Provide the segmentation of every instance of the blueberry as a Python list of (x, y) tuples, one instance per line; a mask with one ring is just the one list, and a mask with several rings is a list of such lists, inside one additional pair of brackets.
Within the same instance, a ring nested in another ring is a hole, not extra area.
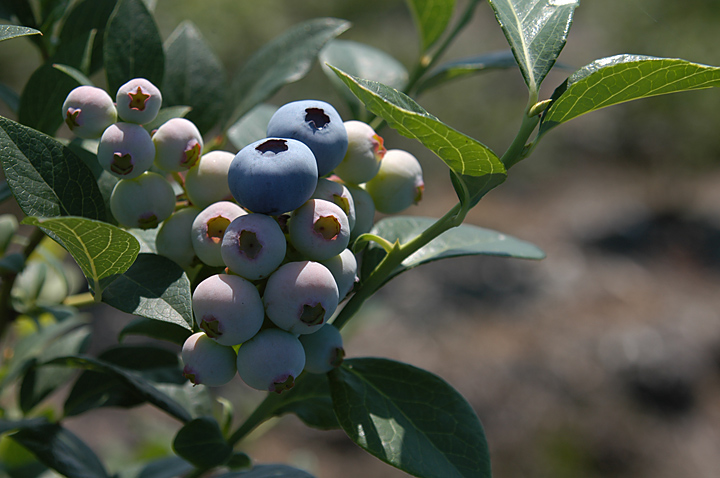
[(96, 139), (100, 137), (105, 129), (117, 121), (117, 112), (112, 99), (106, 91), (100, 88), (89, 86), (79, 86), (70, 92), (63, 103), (62, 114), (65, 122), (74, 135), (84, 139)]
[(211, 339), (204, 332), (199, 332), (190, 336), (182, 346), (182, 359), (184, 364), (183, 375), (195, 385), (201, 384), (214, 387), (226, 384), (236, 375), (236, 354), (232, 347), (227, 347), (219, 344)]
[(119, 117), (126, 122), (141, 124), (147, 124), (156, 118), (162, 104), (162, 96), (160, 90), (148, 80), (143, 78), (135, 78), (126, 83), (119, 88), (116, 95), (117, 111)]
[(357, 273), (358, 265), (356, 257), (350, 249), (344, 249), (341, 253), (326, 260), (320, 261), (320, 263), (327, 267), (334, 277), (338, 287), (339, 293), (339, 300), (342, 301), (352, 289), (355, 283), (358, 279)]
[(197, 207), (187, 207), (176, 212), (162, 223), (157, 234), (155, 242), (158, 254), (171, 259), (184, 268), (190, 267), (196, 261), (196, 255), (192, 245), (191, 236), (192, 225), (195, 218), (202, 210)]
[(318, 179), (318, 184), (312, 196), (315, 199), (322, 199), (333, 203), (340, 207), (347, 216), (350, 230), (354, 227), (356, 219), (355, 214), (354, 200), (348, 189), (341, 183), (325, 178)]
[(355, 208), (356, 218), (355, 226), (351, 230), (350, 240), (353, 241), (362, 234), (369, 232), (372, 228), (374, 223), (375, 207), (372, 197), (365, 190), (358, 186), (353, 186), (349, 184), (344, 184), (350, 192), (353, 198)]
[(424, 186), (421, 166), (415, 157), (406, 151), (394, 149), (387, 152), (384, 157), (377, 175), (365, 184), (365, 188), (372, 198), (377, 211), (388, 214), (397, 213), (420, 201), (424, 190)]
[(131, 228), (151, 229), (156, 227), (163, 221), (171, 216), (175, 207), (175, 194), (169, 182), (161, 175), (151, 172), (146, 172), (134, 179), (122, 179), (115, 186), (112, 192), (110, 202), (111, 212), (120, 225)]
[(266, 215), (254, 213), (238, 217), (231, 222), (224, 235), (221, 247), (221, 253), (224, 263), (232, 272), (250, 280), (259, 280), (267, 277), (284, 261), (286, 250), (286, 241), (284, 233), (275, 219)]
[(276, 270), (268, 279), (263, 297), (267, 316), (276, 326), (295, 334), (305, 334), (314, 332), (329, 320), (337, 307), (339, 298), (337, 285), (331, 272), (320, 263), (308, 261), (286, 263)]
[(253, 143), (240, 150), (231, 163), (228, 173), (228, 182), (231, 193), (238, 203), (252, 212), (274, 215), (279, 215), (296, 209), (311, 197), (317, 184), (318, 177), (315, 159), (309, 148), (302, 143), (293, 139), (273, 138), (266, 138)]
[(185, 176), (185, 187), (189, 200), (195, 205), (201, 208), (204, 208), (217, 201), (232, 199), (227, 180), (229, 167), (235, 155), (232, 153), (224, 151), (211, 151), (201, 156), (196, 165), (188, 170)]
[(155, 155), (155, 148), (149, 133), (139, 125), (130, 123), (117, 123), (111, 125), (103, 132), (98, 146), (97, 157), (99, 164), (107, 171), (120, 179), (132, 179), (138, 177), (152, 166)]
[(259, 292), (253, 284), (239, 276), (224, 274), (216, 274), (202, 281), (196, 288), (192, 296), (192, 306), (198, 326), (212, 339), (222, 345), (231, 346), (240, 344), (250, 339), (258, 333), (262, 325), (264, 317), (264, 307)]
[(311, 199), (293, 213), (288, 222), (288, 228), (290, 241), (296, 250), (310, 259), (317, 261), (327, 259), (338, 254), (349, 245), (350, 232), (347, 217), (340, 207), (331, 202), (320, 199)]
[(306, 358), (305, 370), (311, 373), (315, 373), (319, 374), (328, 372), (341, 364), (345, 355), (342, 338), (339, 330), (331, 324), (327, 324), (312, 334), (300, 335), (299, 339), (304, 349)]
[(341, 163), (334, 169), (334, 173), (345, 181), (354, 184), (364, 183), (372, 179), (377, 173), (386, 151), (383, 145), (383, 138), (376, 134), (372, 127), (365, 123), (359, 121), (351, 120), (344, 123), (348, 136), (348, 150)]
[(282, 330), (274, 329), (265, 329), (257, 334), (254, 338), (242, 344), (237, 355), (237, 371), (243, 381), (251, 387), (260, 390), (280, 393), (293, 387), (295, 379), (302, 371), (305, 365), (305, 352), (299, 340), (292, 334)]
[(340, 116), (330, 104), (317, 100), (303, 100), (288, 103), (279, 108), (271, 118), (268, 124), (267, 135), (272, 137), (291, 138), (301, 141), (311, 149), (317, 162), (318, 175), (323, 176), (331, 172), (343, 159), (348, 148), (348, 136)]
[(166, 171), (177, 172), (189, 169), (197, 163), (200, 158), (203, 146), (202, 136), (196, 126), (190, 121), (184, 118), (172, 118), (161, 125), (153, 135), (152, 139), (155, 145), (155, 165)]
[(233, 220), (242, 215), (247, 214), (241, 207), (234, 203), (227, 201), (220, 201), (210, 205), (198, 214), (193, 222), (192, 228), (191, 239), (193, 247), (198, 258), (204, 263), (210, 266), (225, 266), (221, 253), (221, 246), (224, 234), (227, 228)]

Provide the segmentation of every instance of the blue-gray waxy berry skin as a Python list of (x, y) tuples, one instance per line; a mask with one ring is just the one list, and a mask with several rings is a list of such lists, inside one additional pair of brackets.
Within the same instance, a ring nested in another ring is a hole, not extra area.
[(228, 183), (231, 193), (239, 204), (252, 212), (273, 215), (279, 215), (296, 209), (309, 199), (316, 187), (318, 179), (317, 166), (312, 151), (304, 144), (297, 140), (284, 138), (265, 138), (249, 145), (239, 151), (231, 163), (228, 172)]
[(348, 137), (346, 129), (340, 116), (331, 104), (317, 100), (302, 100), (285, 104), (277, 110), (268, 123), (267, 134), (270, 137), (292, 138), (301, 141), (311, 149), (316, 158), (319, 177), (329, 173), (342, 162), (348, 148)]

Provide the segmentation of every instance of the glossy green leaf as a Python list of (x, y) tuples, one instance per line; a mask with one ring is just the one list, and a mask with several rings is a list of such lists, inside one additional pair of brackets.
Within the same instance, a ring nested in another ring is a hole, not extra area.
[[(450, 229), (439, 236), (407, 258), (402, 263), (388, 278), (389, 279), (405, 271), (426, 263), (452, 257), (483, 255), (539, 260), (545, 257), (545, 253), (535, 245), (496, 231), (468, 224), (463, 224), (458, 227)], [(395, 216), (382, 219), (375, 224), (370, 233), (380, 236), (393, 243), (397, 240), (403, 244), (414, 238), (435, 223), (437, 219), (413, 216)], [(372, 245), (363, 258), (363, 277), (370, 273), (385, 254), (383, 248)]]
[(315, 374), (305, 373), (297, 382), (296, 386), (292, 389), (281, 394), (268, 395), (268, 400), (272, 402), (273, 409), (272, 416), (280, 416), (287, 413), (292, 413), (298, 416), (307, 426), (322, 430), (327, 430), (339, 428), (338, 422), (332, 407), (332, 402), (326, 374)]
[(418, 94), (454, 80), (463, 78), (485, 72), (503, 69), (516, 68), (517, 64), (511, 51), (499, 51), (453, 61), (443, 64), (433, 70), (420, 80), (416, 88)]
[(53, 359), (41, 365), (62, 365), (70, 367), (80, 368), (110, 374), (119, 380), (140, 399), (144, 400), (183, 422), (187, 422), (192, 419), (189, 413), (179, 404), (155, 387), (139, 373), (116, 366), (108, 362), (86, 356), (69, 356)]
[(138, 241), (140, 245), (140, 253), (146, 253), (157, 254), (156, 239), (159, 228), (147, 229), (132, 228), (127, 230), (127, 232), (131, 233)]
[(232, 455), (232, 448), (224, 438), (217, 422), (213, 418), (203, 417), (192, 420), (185, 424), (176, 435), (173, 444), (173, 448), (177, 455), (198, 467), (213, 467), (221, 465), (227, 461)]
[(32, 28), (22, 26), (10, 25), (0, 25), (0, 41), (6, 40), (22, 36), (31, 35), (42, 34), (39, 30)]
[(192, 332), (186, 328), (172, 323), (143, 318), (138, 318), (127, 324), (121, 331), (118, 337), (118, 341), (121, 342), (129, 335), (136, 335), (150, 337), (155, 339), (168, 341), (178, 345), (182, 345)]
[(141, 253), (133, 265), (107, 285), (103, 293), (103, 302), (125, 312), (147, 318), (171, 323), (190, 330), (193, 322), (192, 315), (190, 282), (183, 269), (170, 259), (155, 254)]
[(102, 220), (106, 218), (104, 201), (91, 171), (71, 150), (52, 138), (0, 116), (0, 158), (6, 178), (20, 207), (27, 216), (53, 217), (63, 215), (72, 215)]
[(194, 469), (194, 466), (181, 458), (176, 456), (172, 456), (154, 461), (144, 466), (136, 478), (174, 478), (185, 475)]
[(6, 104), (9, 110), (17, 115), (18, 109), (19, 111), (20, 96), (14, 91), (6, 85), (0, 82), (0, 101)]
[[(49, 366), (38, 368), (30, 368), (23, 379), (19, 395), (19, 404), (22, 411), (26, 414), (58, 388), (70, 380), (75, 371), (62, 367)], [(90, 331), (83, 327), (60, 337), (43, 350), (37, 360), (46, 361), (56, 357), (67, 355), (73, 355), (81, 353), (87, 348)]]
[(552, 103), (543, 116), (540, 131), (541, 135), (554, 127), (586, 113), (623, 102), (665, 94), (702, 89), (720, 86), (720, 68), (693, 63), (683, 60), (651, 57), (636, 55), (619, 55), (596, 61), (582, 68), (569, 77), (553, 94)]
[(537, 93), (542, 82), (554, 64), (565, 45), (575, 9), (579, 4), (579, 0), (488, 0), (511, 47), (529, 90)]
[(447, 27), (452, 16), (455, 4), (455, 0), (407, 0), (408, 5), (413, 15), (413, 18), (420, 35), (421, 44), (423, 52), (428, 50), (442, 35)]
[(489, 452), (482, 425), (473, 410), (461, 395), (442, 379), (424, 370), (405, 364), (384, 359), (362, 358), (346, 360), (342, 366), (329, 374), (334, 408), (343, 429), (356, 444), (383, 461), (412, 475), (427, 478), (487, 478), (491, 476)]
[(151, 133), (167, 121), (173, 118), (182, 118), (187, 116), (192, 109), (190, 106), (168, 106), (170, 107), (161, 108), (154, 120), (142, 126), (150, 133)]
[(267, 137), (267, 126), (271, 117), (278, 109), (276, 106), (262, 103), (252, 109), (228, 129), (227, 136), (231, 143), (239, 150), (249, 144)]
[(81, 84), (76, 79), (53, 67), (52, 62), (46, 62), (33, 73), (26, 84), (20, 97), (18, 116), (19, 122), (49, 135), (53, 136), (64, 121), (62, 114), (62, 105), (69, 92)]
[(489, 175), (506, 176), (505, 168), (495, 154), (487, 147), (478, 141), (451, 128), (426, 111), (407, 95), (379, 83), (354, 77), (334, 68), (337, 74), (370, 111), (387, 121), (389, 125), (403, 135), (418, 140), (437, 155), (457, 174), (475, 177)]
[(63, 54), (72, 45), (87, 39), (89, 34), (92, 30), (96, 31), (93, 39), (91, 57), (88, 74), (96, 71), (102, 67), (103, 61), (104, 33), (108, 20), (116, 5), (117, 0), (83, 0), (75, 3), (65, 20), (59, 35), (59, 44), (56, 54)]
[(289, 29), (261, 48), (247, 60), (232, 80), (231, 88), (235, 99), (234, 107), (228, 124), (232, 124), (257, 105), (265, 101), (287, 84), (297, 81), (305, 76), (310, 70), (319, 52), (327, 42), (349, 28), (350, 24), (343, 20), (332, 18), (318, 18), (301, 23)]
[(254, 466), (250, 471), (233, 472), (219, 475), (215, 478), (315, 478), (314, 476), (305, 471), (283, 464), (265, 464)]
[(101, 166), (98, 161), (95, 153), (87, 150), (83, 145), (90, 141), (77, 138), (70, 142), (67, 146), (91, 171), (97, 183), (97, 186), (102, 197), (105, 207), (105, 213), (106, 221), (115, 225), (117, 224), (112, 215), (110, 204), (110, 200), (112, 192), (119, 179)]
[(102, 294), (102, 280), (125, 272), (133, 263), (139, 252), (139, 245), (136, 239), (130, 234), (115, 226), (102, 222), (79, 217), (43, 218), (27, 217), (21, 223), (42, 227), (46, 231), (50, 231), (70, 253), (78, 264), (85, 275), (91, 288), (95, 294)]
[(58, 472), (63, 476), (83, 478), (102, 478), (109, 477), (100, 460), (88, 446), (74, 434), (57, 424), (49, 423), (44, 423), (22, 428), (10, 437), (32, 452), (42, 463)]
[(51, 66), (57, 70), (74, 79), (79, 85), (86, 86), (94, 86), (93, 82), (81, 71), (71, 66), (55, 63)]
[(170, 106), (175, 105), (186, 105), (192, 108), (187, 116), (203, 134), (217, 124), (226, 106), (227, 94), (227, 76), (223, 65), (215, 53), (192, 22), (186, 20), (179, 25), (166, 41), (164, 45), (166, 59), (164, 81), (162, 89), (163, 104)]
[(104, 37), (104, 63), (107, 76), (109, 91), (116, 92), (123, 84), (132, 79), (140, 77), (148, 80), (158, 87), (162, 85), (165, 63), (162, 41), (153, 17), (142, 0), (119, 0), (108, 21)]

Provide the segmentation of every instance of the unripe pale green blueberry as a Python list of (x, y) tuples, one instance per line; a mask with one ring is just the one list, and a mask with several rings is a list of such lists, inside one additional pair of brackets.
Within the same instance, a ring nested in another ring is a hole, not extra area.
[(388, 214), (397, 213), (420, 201), (424, 190), (422, 171), (420, 164), (414, 156), (406, 151), (394, 149), (386, 152), (377, 175), (365, 184), (365, 188), (372, 198), (377, 211)]
[(222, 151), (212, 151), (203, 155), (195, 166), (189, 169), (185, 176), (185, 187), (189, 200), (195, 205), (201, 208), (204, 208), (215, 202), (223, 200), (231, 200), (232, 198), (228, 184), (228, 172), (230, 164), (235, 156), (233, 153)]
[(182, 171), (192, 168), (198, 161), (202, 153), (203, 143), (202, 135), (193, 122), (184, 118), (172, 118), (163, 123), (152, 136), (153, 143), (155, 143), (155, 166), (166, 171)]
[(216, 274), (202, 281), (196, 288), (192, 296), (192, 306), (198, 326), (212, 339), (222, 345), (231, 346), (240, 344), (250, 339), (257, 334), (261, 327), (264, 319), (264, 306), (258, 290), (253, 284), (239, 276), (226, 274)]
[(276, 326), (295, 334), (304, 334), (313, 333), (329, 320), (337, 307), (339, 299), (338, 288), (332, 273), (320, 263), (308, 261), (288, 262), (280, 267), (269, 277), (263, 296), (267, 316)]
[(136, 78), (129, 81), (120, 87), (116, 95), (117, 111), (119, 117), (124, 121), (139, 124), (147, 124), (156, 118), (162, 104), (162, 96), (160, 90), (148, 80), (143, 78)]
[(275, 219), (266, 215), (253, 213), (238, 217), (231, 222), (224, 235), (221, 247), (221, 255), (225, 265), (234, 273), (250, 280), (259, 280), (267, 277), (280, 266), (284, 259), (286, 251), (286, 239), (281, 227)]
[(110, 204), (112, 213), (121, 226), (132, 228), (150, 229), (156, 227), (163, 221), (170, 217), (174, 211), (176, 199), (172, 186), (163, 176), (152, 172), (146, 172), (134, 179), (122, 179), (115, 186), (111, 195)]
[(355, 226), (355, 210), (353, 198), (348, 189), (342, 184), (331, 180), (327, 178), (319, 178), (318, 184), (312, 197), (314, 199), (322, 199), (333, 203), (340, 207), (347, 216), (350, 230)]
[(152, 166), (155, 155), (155, 148), (149, 133), (139, 125), (131, 123), (115, 123), (105, 129), (98, 144), (97, 157), (99, 164), (108, 172), (121, 179), (130, 179), (137, 178)]
[(65, 122), (74, 135), (84, 139), (95, 139), (100, 137), (105, 129), (117, 121), (117, 110), (110, 95), (103, 89), (91, 86), (79, 86), (70, 92), (63, 103), (62, 114)]
[(312, 334), (305, 335), (301, 335), (299, 339), (305, 351), (306, 359), (305, 370), (311, 373), (315, 373), (319, 374), (326, 373), (339, 366), (342, 362), (345, 355), (342, 338), (339, 330), (331, 324), (327, 324)]
[(184, 268), (190, 267), (195, 260), (196, 256), (191, 239), (192, 224), (196, 216), (200, 213), (201, 209), (197, 207), (187, 207), (176, 212), (161, 224), (160, 228), (156, 237), (156, 246), (158, 254), (171, 259)]
[(362, 234), (369, 232), (372, 228), (374, 223), (375, 207), (372, 197), (362, 187), (345, 184), (353, 197), (356, 214), (356, 219), (355, 226), (351, 231), (351, 241), (353, 241)]
[(320, 199), (311, 199), (302, 206), (294, 211), (288, 222), (288, 228), (290, 241), (296, 250), (310, 259), (317, 261), (328, 259), (342, 252), (349, 244), (350, 232), (347, 217), (340, 207), (331, 202)]
[(348, 183), (358, 184), (365, 183), (373, 178), (379, 170), (381, 161), (386, 153), (383, 138), (376, 134), (372, 127), (362, 121), (351, 120), (344, 123), (348, 136), (348, 149), (341, 163), (334, 169), (334, 173)]
[(265, 329), (260, 332), (252, 339), (242, 344), (237, 355), (237, 371), (243, 381), (251, 387), (260, 390), (280, 393), (293, 387), (295, 379), (302, 371), (305, 365), (305, 352), (298, 338), (288, 332), (277, 329)]
[(356, 257), (350, 249), (345, 249), (338, 255), (319, 262), (325, 265), (332, 274), (337, 284), (339, 292), (339, 298), (341, 302), (352, 289), (355, 283), (358, 279), (357, 273), (358, 265)]
[(204, 263), (211, 266), (225, 266), (221, 253), (221, 248), (223, 237), (227, 228), (233, 220), (248, 213), (236, 204), (228, 201), (220, 201), (210, 205), (204, 209), (198, 214), (193, 222), (191, 236), (192, 245), (198, 258)]
[(236, 354), (233, 348), (221, 345), (211, 339), (204, 332), (199, 332), (192, 335), (184, 342), (181, 355), (184, 364), (183, 375), (195, 385), (203, 385), (215, 387), (225, 385), (236, 375)]

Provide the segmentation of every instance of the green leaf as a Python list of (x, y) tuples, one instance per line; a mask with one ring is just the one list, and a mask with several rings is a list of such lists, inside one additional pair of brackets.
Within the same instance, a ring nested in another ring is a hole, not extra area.
[(320, 51), (319, 60), (325, 73), (347, 103), (356, 117), (361, 115), (364, 109), (359, 101), (346, 87), (344, 83), (326, 64), (332, 65), (353, 76), (382, 83), (394, 89), (401, 90), (408, 84), (408, 73), (405, 67), (398, 60), (381, 50), (358, 42), (342, 40), (332, 40)]
[(516, 68), (517, 64), (511, 51), (500, 51), (485, 54), (469, 58), (465, 58), (443, 64), (433, 70), (420, 80), (416, 88), (418, 94), (430, 89), (452, 81), (458, 79), (484, 72), (502, 69)]
[[(49, 366), (40, 368), (30, 368), (25, 375), (20, 390), (19, 399), (20, 409), (26, 414), (58, 388), (68, 382), (75, 371), (62, 367), (55, 367)], [(38, 357), (38, 361), (46, 361), (59, 356), (82, 353), (87, 348), (90, 331), (83, 327), (60, 337), (46, 348)]]
[(80, 267), (86, 277), (95, 295), (102, 294), (102, 287), (101, 280), (125, 272), (133, 263), (138, 255), (139, 249), (138, 241), (130, 234), (115, 226), (102, 222), (79, 217), (43, 218), (27, 217), (21, 223), (42, 227), (43, 231), (49, 231), (54, 234), (73, 257)]
[(20, 96), (14, 91), (10, 88), (4, 84), (0, 83), (0, 100), (4, 102), (7, 106), (11, 112), (17, 114), (19, 108), (20, 100)]
[(255, 466), (249, 471), (233, 472), (219, 475), (215, 478), (315, 478), (314, 476), (305, 471), (283, 464), (265, 464)]
[(122, 311), (143, 317), (171, 323), (191, 331), (193, 325), (190, 282), (183, 269), (170, 259), (154, 254), (140, 253), (132, 266), (106, 286), (102, 301)]
[(73, 215), (102, 220), (106, 218), (104, 202), (92, 173), (71, 150), (52, 138), (0, 116), (0, 157), (6, 178), (20, 207), (26, 215), (49, 217), (64, 215)]
[(58, 70), (74, 79), (79, 85), (88, 86), (94, 86), (93, 82), (83, 73), (77, 69), (71, 66), (56, 63), (51, 66), (57, 70)]
[(143, 318), (139, 318), (125, 325), (119, 334), (118, 341), (122, 342), (127, 335), (139, 335), (167, 341), (174, 343), (178, 345), (183, 345), (186, 339), (190, 336), (192, 332), (186, 328), (172, 323)]
[(194, 469), (194, 467), (186, 461), (176, 456), (170, 456), (172, 457), (163, 458), (152, 462), (143, 467), (137, 478), (174, 478), (185, 475)]
[(105, 206), (105, 217), (109, 223), (117, 224), (112, 215), (110, 204), (110, 200), (112, 192), (119, 179), (115, 176), (107, 171), (99, 164), (96, 154), (86, 149), (82, 145), (90, 141), (77, 138), (67, 145), (67, 146), (91, 171), (96, 181)]
[(409, 365), (384, 359), (363, 358), (345, 360), (342, 366), (329, 373), (334, 408), (343, 429), (356, 444), (383, 461), (415, 476), (430, 478), (491, 477), (489, 452), (482, 425), (473, 410), (464, 398), (448, 384), (436, 375)]
[(0, 217), (0, 254), (4, 254), (9, 246), (13, 237), (17, 231), (19, 226), (17, 219), (13, 214), (2, 214)]
[(162, 91), (164, 105), (188, 105), (193, 109), (186, 117), (194, 123), (203, 134), (217, 124), (226, 106), (227, 94), (227, 75), (221, 62), (192, 21), (183, 21), (165, 42), (165, 55), (166, 59), (164, 81)]
[(54, 359), (39, 365), (62, 365), (70, 367), (81, 368), (106, 373), (111, 375), (118, 379), (140, 399), (145, 400), (165, 412), (183, 422), (187, 422), (192, 419), (188, 412), (176, 402), (155, 387), (139, 373), (116, 366), (108, 362), (86, 356), (67, 356)]
[[(396, 90), (379, 83), (354, 77), (332, 67), (336, 73), (371, 112), (384, 119), (392, 127), (404, 136), (418, 140), (442, 159), (450, 169), (459, 175), (478, 177), (489, 175), (498, 176), (502, 180), (506, 175), (505, 168), (495, 154), (487, 147), (478, 141), (451, 128), (429, 113), (408, 96)], [(469, 191), (471, 196), (476, 192), (475, 188)]]
[(186, 117), (192, 109), (190, 106), (171, 106), (169, 107), (161, 108), (154, 120), (142, 126), (150, 133), (151, 133), (167, 121), (173, 118), (179, 118)]
[(90, 448), (74, 434), (58, 425), (50, 422), (22, 428), (10, 437), (29, 450), (44, 464), (65, 476), (83, 478), (98, 478), (109, 477), (100, 460)]
[(28, 35), (43, 34), (38, 30), (31, 28), (22, 26), (10, 25), (0, 25), (0, 41)]
[(162, 41), (153, 17), (142, 0), (119, 0), (108, 21), (104, 37), (104, 61), (108, 82), (109, 91), (116, 92), (123, 84), (132, 79), (140, 77), (148, 80), (158, 87), (162, 84), (164, 72), (164, 55)]
[(185, 424), (178, 432), (173, 442), (173, 449), (177, 455), (198, 467), (213, 467), (221, 465), (227, 461), (232, 455), (232, 448), (223, 437), (222, 432), (218, 424), (214, 419), (207, 417), (201, 417), (193, 420)]
[(679, 59), (660, 58), (636, 55), (618, 55), (596, 61), (582, 68), (569, 77), (553, 94), (551, 104), (543, 116), (540, 131), (541, 135), (558, 125), (589, 112), (620, 103), (664, 94), (702, 89), (720, 86), (720, 68), (698, 64)]
[(19, 122), (49, 135), (53, 136), (64, 121), (61, 111), (63, 103), (70, 91), (81, 85), (76, 79), (54, 68), (52, 62), (48, 61), (35, 70), (26, 84), (21, 95), (18, 116)]
[(59, 34), (59, 45), (56, 54), (61, 54), (68, 49), (70, 45), (87, 39), (89, 34), (92, 30), (96, 31), (92, 46), (91, 59), (88, 74), (95, 72), (102, 67), (103, 61), (104, 34), (108, 20), (116, 5), (117, 0), (82, 0), (74, 5), (67, 17)]
[(13, 431), (27, 427), (29, 427), (47, 423), (46, 419), (42, 418), (34, 418), (17, 420), (13, 421), (0, 418), (0, 435)]
[(452, 16), (455, 4), (455, 0), (407, 0), (408, 5), (413, 15), (413, 18), (420, 35), (421, 44), (423, 52), (427, 51), (442, 35), (447, 27)]
[(130, 233), (138, 240), (140, 247), (140, 253), (148, 253), (157, 254), (156, 239), (159, 228), (149, 229), (130, 228), (126, 231)]
[(263, 103), (258, 105), (252, 109), (228, 129), (227, 136), (231, 143), (239, 150), (251, 143), (267, 137), (267, 126), (272, 115), (279, 109), (275, 106)]
[(235, 101), (228, 125), (234, 123), (257, 105), (265, 101), (287, 84), (300, 80), (309, 72), (319, 52), (326, 43), (349, 28), (350, 23), (343, 20), (332, 18), (318, 18), (301, 23), (291, 28), (261, 48), (247, 60), (234, 77), (231, 86)]
[(488, 0), (508, 41), (530, 92), (537, 93), (543, 80), (551, 69), (566, 43), (574, 11), (579, 4), (579, 0)]
[[(496, 231), (468, 224), (464, 224), (448, 230), (408, 257), (402, 263), (387, 279), (388, 280), (410, 269), (426, 263), (452, 257), (483, 255), (540, 260), (546, 256), (537, 246)], [(413, 216), (396, 216), (382, 219), (375, 224), (370, 233), (380, 236), (392, 243), (397, 240), (402, 244), (414, 238), (436, 222), (437, 219)], [(385, 254), (384, 250), (379, 246), (371, 245), (363, 257), (363, 277), (373, 270)]]
[(272, 416), (280, 416), (287, 413), (292, 413), (298, 416), (307, 426), (322, 430), (328, 430), (340, 428), (337, 419), (332, 409), (332, 402), (326, 374), (313, 374), (305, 373), (302, 379), (297, 381), (297, 385), (287, 392), (280, 394), (269, 395), (267, 399), (273, 402)]

